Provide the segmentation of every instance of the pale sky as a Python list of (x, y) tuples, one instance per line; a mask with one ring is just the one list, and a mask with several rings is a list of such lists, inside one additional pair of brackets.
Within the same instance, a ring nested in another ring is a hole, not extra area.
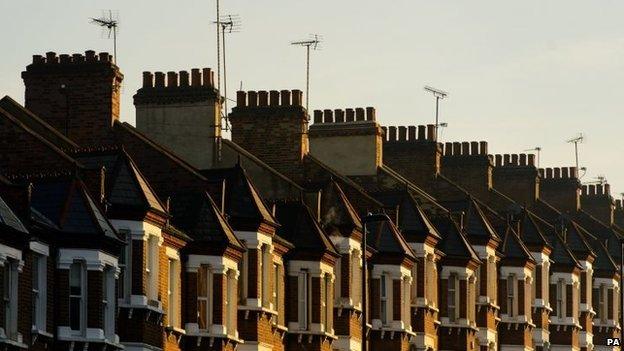
[[(242, 80), (243, 90), (305, 89), (305, 53), (303, 48), (289, 46), (290, 41), (307, 38), (310, 33), (323, 34), (322, 50), (312, 53), (311, 109), (376, 106), (378, 118), (383, 125), (413, 125), (433, 123), (434, 111), (433, 98), (422, 90), (426, 84), (451, 92), (441, 106), (441, 121), (450, 124), (441, 134), (441, 140), (459, 141), (488, 140), (491, 153), (517, 153), (536, 146), (543, 147), (541, 166), (571, 166), (574, 162), (573, 146), (564, 142), (583, 131), (587, 141), (580, 146), (580, 164), (589, 168), (583, 182), (603, 174), (612, 185), (614, 197), (624, 190), (623, 138), (624, 124), (624, 29), (622, 25), (624, 2), (615, 0), (559, 0), (489, 1), (447, 0), (440, 1), (398, 0), (389, 1), (339, 0), (294, 1), (290, 0), (221, 0), (222, 14), (239, 14), (243, 23), (241, 32), (228, 36), (228, 80), (232, 99)], [(112, 41), (102, 37), (100, 29), (90, 24), (88, 18), (100, 15), (103, 9), (118, 10), (121, 23), (118, 44), (118, 62), (124, 74), (122, 120), (134, 123), (132, 96), (141, 85), (141, 71), (189, 70), (196, 67), (215, 67), (215, 0), (125, 0), (64, 0), (60, 1), (4, 0), (0, 4), (0, 31), (4, 44), (0, 61), (0, 95), (9, 95), (23, 103), (23, 83), (19, 75), (34, 54), (83, 52), (88, 49), (112, 52)]]

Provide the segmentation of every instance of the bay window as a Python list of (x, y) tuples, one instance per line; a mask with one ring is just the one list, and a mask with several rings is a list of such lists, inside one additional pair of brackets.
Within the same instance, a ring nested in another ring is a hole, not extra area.
[(111, 338), (115, 333), (115, 316), (116, 312), (115, 301), (115, 270), (113, 267), (107, 266), (102, 273), (103, 281), (102, 302), (103, 310), (104, 334), (106, 338)]
[(69, 319), (70, 329), (74, 331), (79, 331), (83, 333), (86, 331), (86, 275), (87, 275), (85, 263), (80, 261), (74, 261), (69, 268)]
[(46, 327), (47, 294), (47, 256), (36, 253), (33, 256), (32, 279), (32, 316), (33, 328), (34, 330), (45, 331)]
[[(248, 251), (245, 251), (241, 259), (238, 264), (238, 268), (240, 273), (240, 277), (238, 283), (238, 298), (239, 304), (245, 305), (248, 294), (247, 292), (248, 280)], [(246, 246), (245, 242), (242, 243)]]
[(353, 250), (351, 254), (351, 276), (350, 286), (351, 288), (353, 305), (361, 308), (362, 292), (362, 258), (361, 254), (359, 250)]
[(298, 273), (298, 322), (300, 330), (308, 330), (309, 318), (309, 273), (307, 270), (303, 270)]
[(516, 291), (516, 276), (512, 274), (508, 276), (507, 281), (506, 291), (507, 295), (506, 297), (507, 309), (507, 314), (509, 317), (513, 317), (517, 315), (517, 309), (516, 298), (517, 294)]
[(459, 315), (458, 310), (458, 296), (459, 298), (458, 289), (458, 278), (456, 274), (451, 274), (448, 279), (447, 304), (447, 311), (448, 317), (450, 322), (455, 322)]
[(146, 264), (147, 279), (148, 283), (147, 292), (147, 296), (148, 300), (156, 301), (158, 298), (159, 256), (159, 237), (150, 234), (147, 241)]
[(230, 268), (222, 278), (226, 279), (225, 286), (226, 290), (224, 293), (225, 325), (226, 330), (226, 334), (230, 336), (236, 336), (236, 315), (237, 311), (236, 304), (236, 294), (237, 296), (236, 288), (237, 284), (236, 279), (236, 271)]
[(132, 277), (131, 269), (132, 247), (132, 240), (131, 235), (129, 231), (119, 230), (119, 232), (124, 238), (126, 244), (122, 248), (118, 260), (119, 274), (118, 283), (117, 287), (118, 287), (117, 295), (119, 299), (125, 300), (129, 299), (131, 292), (131, 275)]
[(565, 304), (564, 303), (565, 289), (566, 285), (564, 281), (561, 279), (557, 281), (556, 288), (556, 313), (558, 318), (562, 318), (565, 316), (564, 309)]
[(333, 312), (332, 307), (331, 299), (332, 293), (331, 275), (325, 274), (323, 278), (323, 290), (324, 288), (323, 296), (324, 298), (322, 302), (323, 313), (324, 321), (323, 319), (324, 330), (327, 332), (331, 332), (332, 325), (331, 324)]
[(209, 330), (209, 328), (212, 324), (212, 312), (213, 306), (212, 295), (210, 292), (213, 285), (213, 273), (208, 265), (199, 265), (197, 277), (197, 292), (198, 324), (198, 328), (204, 331)]
[(383, 274), (380, 277), (380, 318), (382, 325), (388, 325), (388, 316), (389, 312), (388, 305), (388, 279), (387, 275)]
[(260, 280), (261, 284), (261, 295), (262, 307), (266, 308), (271, 309), (271, 295), (270, 288), (271, 290), (270, 280), (270, 276), (272, 268), (272, 259), (270, 251), (270, 248), (268, 244), (263, 244), (260, 251), (260, 255), (259, 260), (260, 264), (261, 278)]
[(18, 317), (18, 262), (13, 259), (5, 259), (3, 270), (4, 279), (3, 286), (3, 299), (5, 316), (4, 325), (4, 333), (6, 338), (10, 340), (17, 341), (19, 337), (17, 325)]
[(410, 300), (411, 290), (410, 277), (404, 277), (402, 282), (403, 286), (402, 291), (403, 300), (401, 305), (403, 309), (401, 314), (403, 323), (405, 328), (409, 328), (411, 325), (411, 314), (410, 316), (411, 308)]
[(171, 258), (169, 258), (168, 263), (168, 309), (167, 313), (168, 317), (168, 322), (169, 326), (174, 327), (180, 327), (180, 320), (178, 311), (179, 309), (179, 287), (178, 283), (180, 280), (180, 274), (179, 261)]

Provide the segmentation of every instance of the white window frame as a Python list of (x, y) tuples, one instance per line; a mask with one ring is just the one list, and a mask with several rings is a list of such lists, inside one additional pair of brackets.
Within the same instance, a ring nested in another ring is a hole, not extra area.
[(564, 280), (560, 278), (557, 282), (556, 287), (556, 296), (557, 300), (556, 303), (557, 313), (557, 317), (561, 319), (565, 317), (566, 315), (565, 310), (566, 300), (565, 302), (566, 296), (566, 284)]
[[(416, 304), (417, 298), (418, 298), (417, 293), (418, 271), (418, 264), (419, 259), (416, 259), (412, 270), (412, 278), (413, 276), (412, 284), (410, 287), (410, 299), (406, 301), (412, 304)], [(425, 279), (423, 279), (424, 283)], [(424, 270), (424, 265), (423, 268)]]
[(600, 289), (599, 298), (599, 315), (601, 322), (606, 323), (608, 319), (607, 315), (608, 315), (607, 311), (608, 307), (608, 289), (606, 285), (605, 284), (601, 284), (599, 288)]
[(507, 277), (505, 290), (506, 292), (506, 297), (507, 315), (510, 317), (514, 317), (518, 315), (518, 309), (517, 298), (518, 294), (517, 287), (517, 278), (515, 274), (511, 274)]
[(451, 273), (447, 280), (447, 314), (450, 322), (455, 322), (459, 317), (459, 280), (457, 274)]
[(179, 305), (180, 298), (180, 294), (179, 283), (181, 278), (180, 275), (180, 261), (172, 257), (168, 257), (168, 309), (167, 313), (168, 317), (168, 322), (169, 326), (176, 328), (180, 327)]
[[(68, 306), (69, 310), (69, 328), (73, 333), (84, 336), (86, 335), (87, 319), (87, 271), (86, 262), (82, 260), (75, 260), (69, 267), (68, 273), (69, 281), (69, 297), (70, 305)], [(80, 295), (72, 294), (71, 289), (72, 269), (74, 268), (79, 269), (80, 279)], [(72, 322), (72, 302), (71, 304), (72, 299), (79, 299), (78, 309), (79, 308), (78, 320), (79, 328), (77, 329), (73, 329)]]
[[(238, 296), (239, 304), (246, 305), (246, 301), (248, 296), (248, 275), (249, 263), (248, 265), (249, 250), (245, 250), (247, 251), (243, 252), (242, 258), (239, 263), (239, 267), (240, 277), (238, 282), (239, 286)], [(245, 241), (243, 241), (243, 245), (246, 247)]]
[(237, 294), (236, 289), (236, 285), (238, 284), (236, 280), (236, 270), (228, 269), (222, 277), (227, 280), (225, 285), (226, 289), (224, 293), (225, 299), (224, 298), (225, 322), (226, 334), (230, 336), (236, 336), (237, 332), (236, 327), (236, 311), (237, 311), (235, 298)]
[(124, 235), (125, 244), (121, 250), (121, 254), (118, 260), (119, 273), (118, 284), (118, 299), (124, 301), (129, 301), (132, 291), (132, 249), (133, 241), (131, 232), (128, 230), (121, 229), (117, 231), (122, 235)]
[(326, 273), (323, 278), (324, 286), (325, 292), (324, 290), (324, 295), (325, 299), (322, 302), (322, 307), (324, 310), (324, 315), (325, 319), (323, 322), (325, 332), (331, 333), (333, 328), (333, 315), (332, 292), (333, 289), (332, 284), (332, 276)]
[(411, 294), (412, 289), (411, 288), (410, 277), (404, 277), (402, 281), (403, 289), (402, 295), (403, 297), (402, 305), (403, 309), (402, 314), (402, 319), (405, 328), (411, 327), (411, 306), (410, 302)]
[(102, 288), (103, 320), (103, 329), (105, 338), (109, 339), (113, 339), (115, 334), (115, 317), (116, 313), (115, 294), (115, 268), (107, 265), (102, 272), (103, 284)]
[(32, 294), (33, 306), (32, 323), (33, 321), (32, 330), (46, 331), (47, 325), (47, 256), (36, 252), (33, 255), (33, 283)]
[(147, 239), (146, 266), (147, 279), (148, 283), (147, 296), (148, 300), (157, 301), (158, 299), (158, 295), (159, 263), (159, 246), (160, 238), (155, 235), (149, 235)]
[(272, 298), (270, 279), (271, 271), (273, 267), (272, 262), (271, 247), (267, 244), (263, 244), (259, 252), (261, 256), (259, 261), (261, 262), (260, 266), (261, 276), (261, 285), (260, 289), (261, 293), (261, 302), (263, 308), (272, 309), (271, 296)]
[[(198, 291), (197, 296), (197, 302), (198, 318), (197, 322), (199, 330), (205, 331), (209, 331), (213, 323), (213, 294), (210, 293), (213, 287), (213, 271), (210, 265), (201, 264), (197, 272), (198, 277), (197, 278)], [(202, 296), (199, 294), (200, 284), (199, 285), (200, 279), (199, 277), (203, 272), (206, 276), (204, 277), (206, 284), (206, 296)], [(206, 325), (202, 326), (200, 317), (201, 309), (199, 306), (203, 301), (206, 305), (206, 309), (205, 324)]]
[(273, 280), (272, 297), (272, 301), (275, 312), (279, 310), (279, 300), (280, 296), (279, 291), (280, 287), (280, 283), (279, 264), (274, 262), (273, 263), (273, 274), (274, 278)]
[[(385, 273), (380, 275), (379, 282), (380, 310), (379, 308), (380, 318), (381, 323), (385, 326), (389, 325), (392, 319), (392, 312), (391, 301), (390, 297), (389, 297), (391, 293), (388, 285), (389, 276)], [(392, 280), (390, 278), (390, 284), (392, 284)]]
[(362, 307), (361, 305), (362, 299), (362, 255), (360, 250), (354, 249), (351, 253), (351, 267), (352, 271), (350, 276), (352, 280), (351, 279), (350, 285), (352, 293), (352, 297), (353, 305)]
[(308, 270), (302, 269), (298, 274), (298, 322), (300, 330), (309, 330), (309, 322), (310, 299), (309, 292), (310, 274)]
[(3, 292), (3, 300), (5, 312), (4, 330), (4, 334), (7, 339), (15, 341), (18, 341), (20, 337), (18, 330), (18, 286), (19, 282), (18, 278), (19, 274), (18, 265), (18, 261), (8, 257), (4, 262), (3, 273), (4, 273)]

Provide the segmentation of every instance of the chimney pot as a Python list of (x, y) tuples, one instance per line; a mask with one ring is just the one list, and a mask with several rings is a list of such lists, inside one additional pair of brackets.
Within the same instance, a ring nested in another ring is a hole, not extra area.
[(533, 154), (529, 154), (527, 155), (528, 157), (528, 162), (527, 162), (529, 166), (535, 166), (535, 155)]
[(470, 155), (470, 143), (468, 142), (461, 142), (461, 154), (464, 155)]
[(72, 55), (72, 62), (75, 63), (83, 63), (85, 61), (85, 57), (81, 54), (77, 53)]
[(324, 110), (323, 111), (323, 122), (326, 123), (333, 123), (333, 111), (330, 109), (326, 109)]
[(418, 128), (418, 140), (423, 140), (423, 142), (426, 138), (426, 132), (427, 134), (426, 126), (424, 125), (420, 125), (416, 128)]
[(416, 140), (416, 127), (414, 126), (408, 126), (408, 140), (412, 141)]
[(527, 166), (527, 155), (525, 154), (520, 154), (519, 157), (519, 165), (522, 166)]
[(346, 122), (353, 122), (355, 119), (355, 113), (354, 109), (350, 108), (348, 108), (345, 110), (346, 116)]
[(170, 87), (177, 87), (178, 85), (178, 75), (176, 72), (170, 71), (168, 72), (167, 73), (167, 86)]
[(482, 155), (484, 155), (488, 154), (488, 145), (487, 141), (480, 141), (480, 150)]
[(95, 51), (91, 50), (87, 50), (85, 53), (86, 61), (89, 62), (93, 62), (97, 60), (95, 55)]
[(178, 84), (181, 86), (188, 87), (189, 85), (189, 75), (188, 71), (180, 71), (179, 74), (180, 83)]
[(446, 142), (445, 144), (444, 151), (444, 155), (449, 156), (453, 155), (453, 144), (449, 142)]
[(554, 178), (556, 179), (560, 179), (561, 177), (561, 168), (557, 167), (553, 169), (554, 173)]
[(248, 91), (247, 96), (248, 94), (248, 106), (251, 107), (257, 107), (258, 105), (258, 93), (255, 91)]
[(432, 124), (428, 124), (427, 127), (427, 140), (431, 141), (435, 140), (435, 126)]
[(543, 168), (539, 168), (538, 171), (539, 176), (542, 178), (544, 178), (545, 174), (545, 170)]
[(335, 122), (340, 123), (344, 123), (345, 119), (345, 113), (343, 109), (336, 109), (334, 110)]
[(471, 142), (470, 143), (470, 154), (473, 155), (479, 155), (479, 144), (477, 141), (473, 141)]
[(396, 141), (397, 139), (397, 128), (394, 126), (390, 126), (389, 129), (389, 140), (392, 141)]
[(290, 106), (291, 104), (291, 94), (290, 90), (281, 90), (281, 106)]
[(268, 105), (268, 92), (266, 91), (258, 91), (258, 105), (263, 107)]
[(512, 154), (511, 157), (511, 162), (512, 164), (517, 166), (518, 165), (519, 165), (518, 155), (516, 154)]
[(365, 110), (362, 108), (356, 108), (355, 111), (356, 117), (356, 121), (361, 121), (365, 120)]
[(376, 111), (374, 107), (366, 107), (366, 120), (369, 121), (376, 121)]
[(193, 68), (191, 71), (191, 84), (194, 88), (195, 87), (201, 86), (201, 73), (200, 69), (196, 68)]
[(214, 87), (213, 81), (213, 77), (212, 70), (209, 68), (203, 68), (202, 70), (203, 86), (208, 87)]
[(401, 141), (406, 141), (407, 139), (407, 128), (404, 126), (399, 126), (398, 129), (398, 140)]
[(47, 52), (46, 55), (46, 62), (49, 63), (58, 63), (58, 57), (57, 57), (55, 52)]
[(552, 179), (553, 177), (553, 169), (551, 168), (546, 168), (546, 178)]
[(165, 74), (162, 72), (155, 72), (155, 87), (160, 88), (164, 88), (165, 86)]
[(505, 166), (509, 166), (511, 163), (511, 158), (509, 154), (504, 154), (503, 156), (504, 164)]
[(588, 187), (587, 185), (583, 185), (581, 189), (582, 195), (588, 195)]
[(578, 175), (576, 167), (569, 167), (569, 173), (571, 178), (578, 178)]
[(247, 93), (244, 91), (237, 91), (237, 107), (245, 107), (246, 105), (246, 101)]
[(314, 123), (323, 123), (323, 111), (319, 110), (314, 110), (313, 115), (313, 119)]
[(502, 162), (503, 159), (501, 154), (496, 154), (495, 157), (495, 165), (499, 167), (503, 165)]
[(387, 141), (388, 139), (388, 132), (387, 127), (383, 126), (382, 129), (383, 136), (383, 140)]
[(63, 64), (67, 64), (71, 63), (70, 55), (66, 54), (62, 54), (58, 57), (60, 57), (60, 63)]
[(99, 61), (102, 62), (111, 62), (112, 60), (111, 55), (108, 54), (110, 53), (104, 52), (100, 52), (99, 55)]
[(303, 92), (300, 90), (294, 89), (296, 90), (292, 90), (292, 105), (295, 106), (302, 106), (303, 96)]
[(594, 184), (590, 185), (589, 186), (589, 195), (596, 195), (596, 185), (592, 185)]
[(610, 195), (610, 184), (604, 184), (604, 195)]
[(569, 177), (568, 168), (566, 167), (564, 167), (560, 170), (562, 170), (562, 178), (567, 179), (571, 177)]
[(453, 142), (453, 154), (454, 156), (458, 156), (462, 154), (461, 149), (461, 143), (459, 142)]
[(143, 88), (152, 88), (153, 86), (153, 74), (150, 72), (145, 71), (144, 73), (143, 71)]
[(273, 90), (272, 89), (269, 93), (269, 105), (272, 106), (278, 106), (279, 104), (279, 99), (280, 95), (279, 91)]
[(33, 55), (33, 64), (38, 64), (45, 63), (45, 59), (40, 55)]

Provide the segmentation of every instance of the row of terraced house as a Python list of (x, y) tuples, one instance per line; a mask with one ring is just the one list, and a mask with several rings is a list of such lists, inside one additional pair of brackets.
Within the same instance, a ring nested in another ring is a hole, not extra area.
[[(0, 348), (4, 350), (324, 350), (360, 350), (364, 341), (373, 350), (617, 350), (606, 346), (606, 338), (620, 336), (620, 267), (624, 220), (622, 202), (613, 200), (608, 184), (582, 185), (575, 167), (537, 168), (532, 154), (492, 155), (485, 141), (438, 143), (434, 126), (383, 126), (373, 107), (305, 111), (301, 90), (239, 91), (228, 119), (231, 138), (223, 137), (222, 98), (210, 69), (162, 73), (143, 72), (143, 86), (135, 94), (136, 126), (119, 121), (122, 74), (110, 54), (88, 51), (84, 54), (34, 56), (22, 74), (25, 85), (24, 106), (7, 96), (0, 100), (0, 265), (2, 305), (0, 309)], [(385, 213), (386, 219), (367, 221), (369, 213)]]

